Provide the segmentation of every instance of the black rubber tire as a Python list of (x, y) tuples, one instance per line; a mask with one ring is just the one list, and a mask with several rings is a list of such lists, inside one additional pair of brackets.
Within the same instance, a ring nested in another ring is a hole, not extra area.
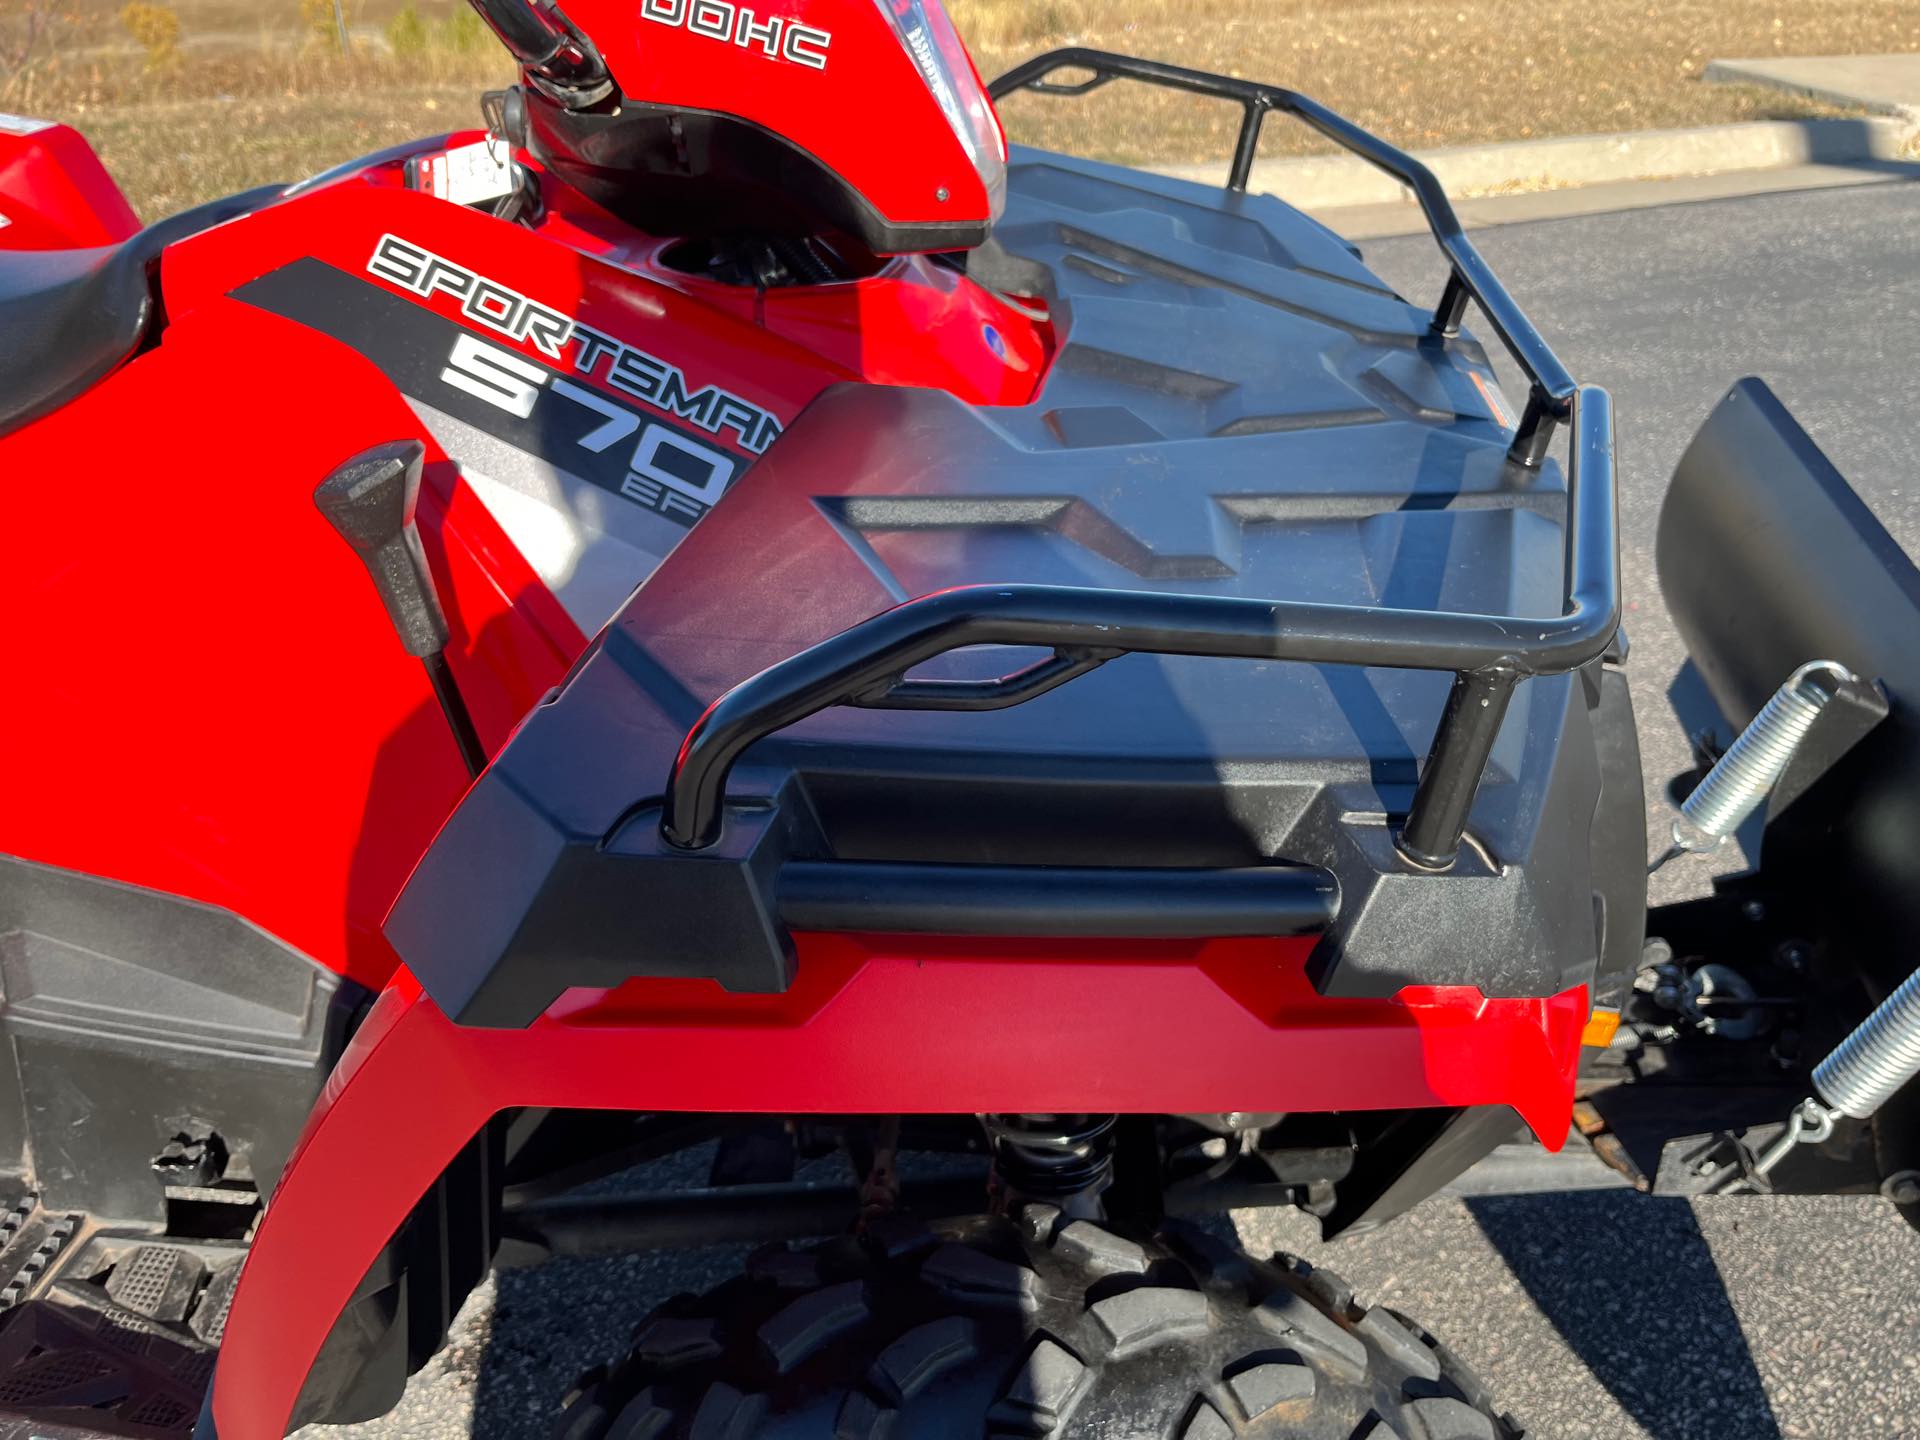
[(1517, 1440), (1521, 1427), (1493, 1413), (1483, 1388), (1425, 1331), (1385, 1308), (1361, 1309), (1338, 1278), (1297, 1261), (1256, 1262), (1198, 1230), (1175, 1225), (1145, 1244), (1032, 1205), (1015, 1221), (980, 1218), (927, 1227), (890, 1219), (867, 1235), (795, 1252), (779, 1247), (757, 1253), (745, 1274), (700, 1297), (677, 1297), (643, 1322), (627, 1357), (585, 1381), (554, 1432), (562, 1440), (974, 1440), (999, 1436), (1078, 1440)]

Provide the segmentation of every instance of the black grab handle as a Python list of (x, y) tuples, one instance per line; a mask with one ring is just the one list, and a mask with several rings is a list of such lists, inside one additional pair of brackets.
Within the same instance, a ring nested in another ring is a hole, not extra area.
[[(1188, 654), (1455, 672), (1455, 682), (1397, 844), (1403, 856), (1419, 867), (1443, 871), (1456, 860), (1471, 807), (1517, 682), (1528, 676), (1567, 673), (1600, 658), (1616, 636), (1620, 618), (1619, 540), (1611, 397), (1576, 382), (1467, 237), (1436, 176), (1418, 160), (1315, 101), (1283, 88), (1100, 51), (1073, 47), (1041, 56), (1004, 75), (989, 88), (996, 101), (1020, 90), (1076, 96), (1123, 78), (1236, 101), (1245, 114), (1228, 188), (1245, 192), (1265, 115), (1289, 114), (1413, 189), (1450, 272), (1430, 327), (1432, 343), (1452, 342), (1469, 301), (1478, 305), (1529, 380), (1530, 396), (1508, 456), (1529, 470), (1542, 464), (1558, 425), (1570, 427), (1563, 613), (1540, 619), (1037, 586), (968, 586), (902, 604), (771, 667), (722, 695), (688, 734), (668, 781), (660, 829), (666, 842), (682, 850), (707, 850), (720, 840), (731, 767), (753, 743), (831, 706), (846, 704), (891, 708), (983, 710), (1024, 703), (1125, 653)], [(984, 643), (1048, 648), (1054, 655), (1021, 673), (985, 683), (911, 681), (907, 672), (939, 654)], [(1049, 78), (1067, 69), (1085, 70), (1090, 79), (1063, 83)]]
[(1116, 939), (1266, 937), (1316, 934), (1330, 926), (1337, 912), (1339, 890), (1331, 874), (1313, 867), (1286, 865), (1221, 869), (1146, 869), (791, 861), (781, 869), (777, 892), (779, 916), (790, 929), (799, 931), (999, 937)]
[[(911, 698), (922, 708), (985, 709), (981, 702), (1022, 703), (1123, 653), (1179, 654), (1456, 672), (1456, 681), (1400, 839), (1401, 850), (1417, 865), (1442, 870), (1454, 861), (1472, 802), (1516, 684), (1527, 676), (1572, 672), (1602, 655), (1620, 628), (1619, 548), (1611, 402), (1605, 391), (1583, 386), (1574, 405), (1562, 614), (1546, 619), (1035, 585), (958, 587), (897, 606), (770, 667), (724, 693), (688, 732), (667, 782), (660, 830), (667, 843), (682, 850), (707, 850), (721, 839), (728, 779), (739, 757), (756, 742), (830, 707)], [(907, 673), (940, 654), (986, 644), (1053, 648), (1057, 657), (1000, 682), (954, 686), (944, 705), (931, 685), (905, 681)]]

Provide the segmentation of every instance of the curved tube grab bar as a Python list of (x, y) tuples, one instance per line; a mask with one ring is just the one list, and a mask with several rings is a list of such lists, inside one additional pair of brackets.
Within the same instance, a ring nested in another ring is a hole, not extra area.
[(1599, 658), (1618, 632), (1620, 617), (1619, 545), (1611, 399), (1601, 388), (1583, 386), (1575, 394), (1566, 522), (1565, 603), (1561, 616), (1544, 619), (1036, 585), (967, 586), (929, 595), (883, 612), (749, 678), (719, 697), (687, 734), (667, 782), (661, 826), (664, 839), (680, 849), (706, 849), (722, 835), (727, 779), (742, 754), (756, 742), (825, 709), (898, 689), (911, 669), (949, 651), (990, 644), (1115, 653), (1157, 653), (1455, 671), (1456, 682), (1400, 843), (1412, 860), (1437, 869), (1450, 865), (1514, 685), (1526, 676), (1566, 673)]

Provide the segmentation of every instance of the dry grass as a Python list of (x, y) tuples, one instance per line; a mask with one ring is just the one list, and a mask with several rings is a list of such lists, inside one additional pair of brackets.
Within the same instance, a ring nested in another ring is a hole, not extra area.
[[(1920, 0), (949, 0), (987, 75), (1050, 46), (1080, 42), (1288, 84), (1330, 103), (1412, 149), (1543, 135), (1651, 128), (1820, 113), (1817, 107), (1768, 92), (1700, 84), (1698, 74), (1713, 56), (1920, 50)], [(508, 78), (505, 53), (459, 54), (440, 48), (402, 58), (385, 53), (380, 37), (405, 0), (348, 0), (356, 54), (342, 57), (304, 30), (298, 0), (175, 0), (183, 26), (178, 59), (152, 67), (117, 24), (118, 0), (0, 0), (0, 108), (54, 115), (80, 125), (149, 217), (249, 184), (293, 177), (414, 134), (473, 122), (477, 91)], [(1218, 159), (1226, 153), (1238, 119), (1229, 107), (1117, 85), (1079, 102), (1020, 96), (1006, 108), (1015, 138), (1132, 162)], [(9, 43), (24, 11), (52, 4), (62, 10), (60, 54), (9, 67)], [(1266, 140), (1271, 154), (1312, 149), (1306, 133), (1276, 122)], [(437, 22), (453, 14), (461, 0), (417, 0), (420, 15)]]
[[(1302, 89), (1405, 147), (1420, 148), (1542, 136), (1659, 128), (1830, 113), (1771, 91), (1700, 83), (1705, 64), (1715, 57), (1920, 51), (1920, 0), (1238, 0), (1147, 0), (1096, 5), (1089, 0), (957, 0), (955, 12), (970, 29), (985, 73), (994, 73), (1040, 47), (1071, 42), (1138, 52)], [(1231, 110), (1123, 85), (1075, 103), (1026, 96), (1006, 106), (1009, 129), (1034, 143), (1085, 147), (1122, 161), (1225, 158), (1238, 119)], [(1268, 130), (1268, 153), (1305, 153), (1319, 143), (1300, 128), (1276, 125)]]
[[(509, 82), (513, 71), (504, 51), (490, 46), (474, 54), (439, 48), (401, 58), (385, 53), (381, 32), (400, 6), (397, 0), (350, 6), (355, 50), (347, 56), (303, 31), (296, 1), (186, 0), (178, 6), (185, 22), (177, 57), (157, 68), (132, 49), (119, 27), (113, 0), (82, 0), (66, 5), (60, 53), (0, 75), (0, 108), (53, 116), (78, 126), (91, 140), (142, 216), (150, 219), (248, 186), (302, 177), (333, 163), (422, 134), (479, 124), (479, 91)], [(419, 14), (435, 22), (463, 10), (462, 0), (421, 0)], [(6, 54), (6, 33), (0, 27), (0, 57)]]

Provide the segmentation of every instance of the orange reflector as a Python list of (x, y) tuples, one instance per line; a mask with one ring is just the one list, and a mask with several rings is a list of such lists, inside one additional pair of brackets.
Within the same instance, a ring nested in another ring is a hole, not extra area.
[(1604, 1048), (1610, 1046), (1619, 1028), (1621, 1017), (1617, 1010), (1595, 1009), (1583, 1031), (1582, 1044), (1587, 1047)]

